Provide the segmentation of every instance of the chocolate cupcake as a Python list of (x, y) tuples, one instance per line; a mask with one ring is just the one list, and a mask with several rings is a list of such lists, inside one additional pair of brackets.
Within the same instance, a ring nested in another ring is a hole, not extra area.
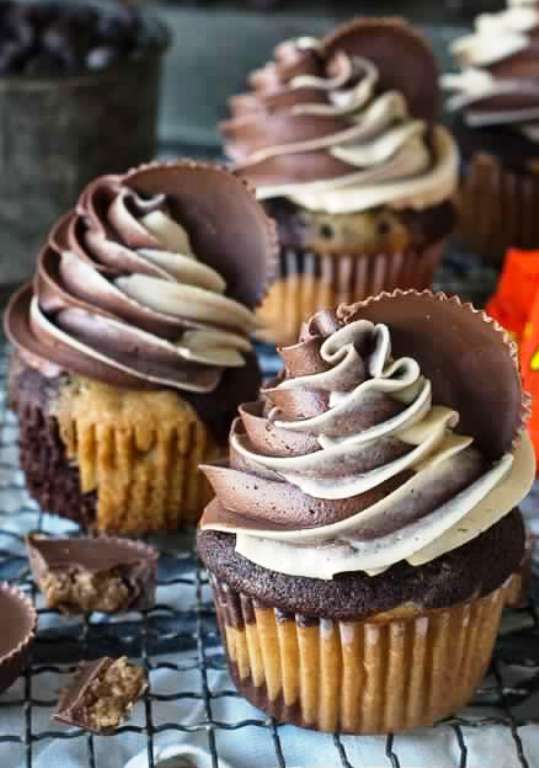
[(13, 296), (5, 316), (5, 330), (15, 349), (10, 368), (9, 396), (20, 423), (20, 455), (29, 491), (44, 509), (101, 531), (134, 532), (175, 528), (196, 522), (210, 491), (197, 465), (221, 454), (238, 404), (256, 393), (261, 378), (249, 335), (258, 326), (252, 311), (263, 296), (276, 254), (274, 227), (242, 181), (220, 168), (187, 162), (147, 165), (121, 176), (100, 177), (83, 192), (75, 208), (55, 227), (38, 259), (35, 280)]
[(487, 669), (512, 573), (517, 570), (524, 550), (524, 528), (517, 506), (536, 476), (533, 450), (524, 427), (528, 406), (522, 395), (514, 348), (501, 328), (470, 306), (438, 294), (399, 291), (315, 315), (303, 328), (298, 344), (281, 350), (285, 370), (256, 403), (244, 405), (231, 430), (229, 463), (204, 467), (217, 495), (202, 517), (197, 546), (214, 585), (216, 607), (233, 679), (245, 697), (276, 718), (319, 730), (364, 733), (397, 731), (429, 724), (461, 708), (468, 700)]
[(250, 92), (230, 99), (231, 118), (221, 125), (225, 149), (238, 173), (253, 183), (268, 212), (277, 221), (281, 245), (280, 272), (259, 312), (269, 328), (268, 337), (282, 344), (294, 342), (303, 319), (322, 308), (362, 299), (388, 289), (429, 287), (441, 254), (444, 241), (454, 224), (453, 196), (458, 176), (458, 159), (455, 144), (445, 129), (435, 124), (439, 102), (437, 65), (427, 42), (401, 19), (356, 19), (321, 39), (301, 38), (283, 43), (275, 51), (275, 60), (250, 76)]
[(475, 23), (475, 33), (459, 39), (452, 45), (452, 53), (461, 70), (460, 74), (448, 74), (442, 80), (444, 87), (452, 93), (446, 105), (453, 116), (453, 126), (463, 157), (463, 177), (460, 195), (460, 215), (459, 232), (465, 244), (498, 266), (508, 246), (535, 248), (539, 246), (539, 222), (536, 215), (539, 200), (539, 3), (511, 3), (508, 9), (499, 13), (480, 15)]

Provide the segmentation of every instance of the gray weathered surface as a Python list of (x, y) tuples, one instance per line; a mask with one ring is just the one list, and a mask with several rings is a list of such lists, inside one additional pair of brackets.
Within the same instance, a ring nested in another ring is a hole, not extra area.
[(0, 283), (14, 283), (32, 274), (36, 253), (49, 228), (56, 218), (73, 205), (82, 187), (98, 174), (122, 171), (131, 166), (152, 158), (155, 153), (158, 90), (161, 54), (156, 51), (139, 60), (130, 61), (106, 72), (65, 79), (0, 78)]

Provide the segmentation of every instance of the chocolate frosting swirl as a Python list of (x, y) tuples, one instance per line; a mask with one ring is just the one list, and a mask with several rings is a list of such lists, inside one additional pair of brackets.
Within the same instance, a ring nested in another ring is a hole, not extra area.
[(507, 9), (495, 14), (483, 14), (476, 19), (474, 33), (458, 39), (452, 46), (452, 53), (461, 70), (459, 74), (447, 74), (441, 79), (444, 89), (455, 92), (447, 102), (448, 109), (462, 115), (465, 124), (473, 128), (507, 127), (532, 142), (539, 142), (539, 4), (535, 2), (510, 2)]
[(50, 376), (66, 370), (125, 387), (170, 387), (199, 396), (216, 391), (225, 370), (242, 367), (252, 356), (250, 336), (257, 324), (252, 310), (262, 295), (272, 271), (276, 251), (275, 234), (263, 211), (240, 181), (218, 168), (187, 163), (147, 166), (124, 175), (100, 177), (86, 188), (74, 209), (56, 225), (39, 257), (33, 286), (25, 286), (12, 300), (4, 319), (8, 336), (27, 360)]
[[(415, 357), (400, 355), (399, 330), (395, 332), (396, 347), (392, 349), (392, 327), (342, 307), (337, 314), (329, 311), (318, 314), (305, 326), (298, 345), (281, 350), (286, 370), (262, 395), (261, 401), (243, 407), (231, 431), (229, 464), (203, 467), (218, 497), (206, 509), (201, 525), (205, 529), (236, 533), (236, 552), (255, 563), (287, 574), (329, 579), (339, 573), (360, 570), (374, 575), (405, 559), (413, 565), (423, 564), (473, 539), (511, 511), (530, 488), (535, 473), (533, 453), (525, 437), (515, 449), (512, 444), (516, 424), (520, 430), (520, 399), (508, 405), (512, 429), (488, 448), (483, 425), (455, 409), (452, 391), (444, 390), (442, 365), (432, 369), (421, 349)], [(504, 391), (513, 400), (515, 369), (502, 335), (469, 310), (458, 307), (467, 325), (490, 328), (482, 355), (488, 360), (504, 361), (510, 376)], [(434, 329), (450, 320), (455, 308), (452, 302), (426, 294), (411, 294), (407, 327), (415, 305), (421, 305), (426, 322), (435, 317)], [(406, 312), (405, 296), (398, 293), (392, 300)], [(500, 390), (491, 397), (500, 402)]]
[[(446, 201), (455, 190), (457, 158), (454, 144), (443, 128), (430, 126), (437, 112), (437, 74), (434, 59), (426, 43), (404, 22), (394, 19), (365, 20), (359, 19), (340, 28), (323, 39), (301, 38), (283, 43), (276, 48), (274, 61), (250, 75), (250, 92), (235, 97), (230, 101), (231, 119), (221, 124), (226, 150), (240, 174), (256, 184), (259, 199), (285, 197), (308, 208), (338, 213), (365, 210), (383, 204), (421, 208)], [(399, 50), (403, 67), (395, 67), (391, 57), (394, 50)]]

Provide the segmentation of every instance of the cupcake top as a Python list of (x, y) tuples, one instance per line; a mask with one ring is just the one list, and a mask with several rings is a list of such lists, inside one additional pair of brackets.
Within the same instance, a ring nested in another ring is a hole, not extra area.
[(274, 228), (244, 184), (228, 172), (208, 165), (183, 162), (149, 165), (120, 176), (103, 176), (86, 187), (75, 208), (56, 225), (38, 258), (35, 279), (14, 296), (5, 315), (6, 334), (27, 362), (50, 377), (66, 371), (125, 387), (170, 387), (184, 392), (202, 395), (215, 392), (226, 369), (242, 368), (252, 355), (250, 336), (257, 326), (253, 310), (263, 295), (274, 266), (276, 248)]
[(282, 197), (308, 209), (338, 213), (359, 212), (383, 205), (399, 208), (422, 209), (448, 200), (455, 190), (458, 160), (453, 141), (444, 129), (432, 125), (438, 111), (438, 91), (436, 62), (428, 45), (410, 26), (400, 19), (356, 19), (321, 39), (301, 38), (284, 42), (276, 48), (274, 60), (249, 76), (250, 91), (230, 99), (231, 118), (221, 125), (226, 150), (238, 173), (255, 184), (259, 199)]
[(448, 109), (460, 115), (469, 128), (504, 128), (534, 143), (539, 143), (539, 3), (513, 0), (504, 11), (494, 14), (483, 14), (476, 19), (474, 33), (455, 40), (451, 49), (456, 62), (461, 71), (457, 74), (447, 74), (442, 79), (443, 88), (454, 93), (448, 100)]
[(340, 574), (360, 571), (374, 576), (403, 561), (418, 567), (472, 541), (511, 512), (529, 490), (535, 475), (534, 453), (524, 428), (528, 401), (522, 396), (514, 349), (502, 329), (485, 315), (442, 294), (399, 292), (317, 314), (304, 327), (298, 344), (281, 350), (285, 369), (256, 403), (245, 404), (231, 430), (229, 464), (203, 467), (217, 494), (204, 513), (200, 528), (236, 534), (236, 553), (257, 565), (287, 575), (329, 580)]

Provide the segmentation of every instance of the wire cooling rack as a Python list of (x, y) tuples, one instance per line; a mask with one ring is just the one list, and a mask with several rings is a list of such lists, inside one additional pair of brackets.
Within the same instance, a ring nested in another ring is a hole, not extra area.
[[(10, 691), (0, 695), (0, 765), (4, 768), (41, 766), (45, 748), (67, 749), (73, 740), (83, 746), (76, 764), (96, 768), (118, 768), (132, 755), (145, 750), (149, 768), (157, 766), (157, 746), (162, 735), (201, 739), (213, 768), (218, 768), (223, 737), (260, 739), (268, 748), (259, 768), (286, 767), (283, 727), (251, 707), (221, 707), (238, 698), (226, 670), (207, 579), (193, 552), (191, 537), (169, 537), (155, 541), (161, 549), (156, 606), (152, 610), (113, 618), (94, 613), (83, 620), (63, 617), (45, 608), (29, 572), (23, 538), (28, 530), (73, 534), (78, 528), (42, 513), (27, 497), (17, 461), (17, 430), (14, 416), (8, 412), (5, 395), (6, 346), (0, 344), (0, 579), (6, 579), (23, 589), (35, 604), (40, 619), (31, 664)], [(489, 676), (477, 694), (473, 707), (444, 723), (451, 731), (458, 751), (458, 768), (470, 768), (468, 735), (497, 724), (511, 735), (517, 763), (521, 768), (535, 768), (526, 753), (520, 729), (527, 724), (539, 724), (539, 697), (535, 706), (529, 704), (539, 692), (539, 593), (536, 573), (530, 603), (521, 610), (508, 612)], [(151, 686), (129, 722), (110, 737), (95, 737), (77, 729), (53, 725), (50, 720), (59, 691), (80, 660), (103, 655), (127, 655), (145, 666)], [(440, 276), (445, 290), (471, 294), (488, 290), (490, 277), (468, 261), (450, 256)], [(349, 738), (336, 734), (326, 736), (334, 757), (330, 765), (355, 768), (349, 757)], [(385, 739), (383, 763), (392, 768), (402, 767), (395, 738), (390, 734)], [(129, 740), (124, 761), (111, 763), (110, 742), (119, 739)], [(262, 351), (262, 363), (268, 371), (276, 364), (270, 350)], [(64, 764), (62, 756), (47, 760), (51, 768)], [(229, 716), (232, 710), (246, 716)], [(468, 291), (461, 290), (464, 279)]]

